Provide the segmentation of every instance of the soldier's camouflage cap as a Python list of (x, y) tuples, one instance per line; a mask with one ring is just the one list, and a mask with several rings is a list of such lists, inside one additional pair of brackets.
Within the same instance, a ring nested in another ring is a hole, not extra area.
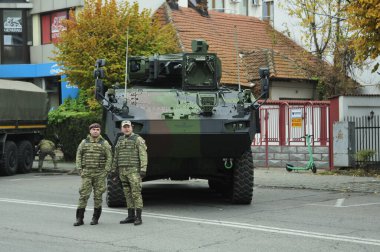
[(92, 128), (99, 128), (100, 130), (101, 126), (99, 123), (94, 123), (90, 125), (89, 127), (90, 131)]
[(122, 121), (121, 126), (124, 127), (122, 126), (127, 125), (131, 126), (132, 125), (131, 121), (127, 120), (123, 120), (125, 121)]

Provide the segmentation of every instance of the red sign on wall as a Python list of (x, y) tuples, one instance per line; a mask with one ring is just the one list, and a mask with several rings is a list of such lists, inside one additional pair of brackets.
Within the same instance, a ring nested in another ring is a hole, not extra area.
[(53, 43), (57, 42), (60, 36), (60, 32), (64, 30), (65, 30), (65, 28), (62, 24), (62, 21), (66, 19), (67, 19), (67, 12), (65, 11), (60, 11), (62, 12), (58, 12), (52, 13), (51, 18), (51, 35), (52, 41)]

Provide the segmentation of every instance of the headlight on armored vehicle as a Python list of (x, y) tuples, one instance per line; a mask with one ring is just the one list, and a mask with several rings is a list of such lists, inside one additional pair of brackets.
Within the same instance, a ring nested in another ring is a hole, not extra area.
[(250, 127), (250, 125), (249, 121), (236, 121), (238, 122), (234, 122), (226, 123), (225, 126), (226, 130), (231, 132), (240, 131)]

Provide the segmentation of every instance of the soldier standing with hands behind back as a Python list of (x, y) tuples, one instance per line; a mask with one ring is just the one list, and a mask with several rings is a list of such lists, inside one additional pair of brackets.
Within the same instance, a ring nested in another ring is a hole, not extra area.
[(83, 219), (86, 206), (92, 190), (94, 191), (94, 211), (92, 220), (90, 224), (93, 225), (97, 225), (102, 211), (102, 196), (106, 189), (106, 177), (111, 168), (112, 160), (111, 145), (100, 135), (101, 131), (101, 127), (99, 123), (94, 123), (89, 126), (90, 135), (80, 143), (77, 150), (76, 159), (76, 167), (82, 179), (82, 182), (79, 191), (80, 196), (78, 206), (76, 213), (76, 221), (73, 226), (79, 226), (84, 224)]
[(124, 135), (120, 136), (115, 147), (114, 160), (113, 159), (112, 169), (114, 172), (118, 168), (120, 180), (121, 180), (125, 196), (128, 210), (128, 217), (120, 222), (120, 224), (133, 223), (136, 225), (141, 225), (142, 221), (141, 217), (143, 205), (143, 201), (141, 193), (142, 188), (141, 181), (145, 176), (148, 162), (147, 157), (146, 145), (143, 138), (133, 132), (131, 121), (122, 121), (121, 126), (121, 130)]

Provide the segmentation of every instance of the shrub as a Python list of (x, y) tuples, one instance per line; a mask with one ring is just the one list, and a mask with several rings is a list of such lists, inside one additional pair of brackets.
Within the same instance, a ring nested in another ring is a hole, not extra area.
[[(73, 112), (71, 111), (56, 113), (53, 112), (49, 113), (49, 120), (47, 133), (48, 137), (52, 135), (56, 136), (59, 140), (59, 144), (64, 155), (64, 160), (69, 161), (75, 160), (76, 152), (78, 146), (82, 139), (83, 139), (88, 135), (89, 131), (88, 126), (92, 123), (97, 122), (101, 122), (101, 117), (100, 113), (88, 112)], [(50, 115), (54, 114), (54, 116)]]
[(368, 162), (376, 152), (373, 150), (361, 150), (357, 152), (356, 155), (357, 162), (359, 162), (361, 168), (362, 167), (366, 167)]
[(48, 126), (45, 138), (58, 139), (58, 143), (64, 155), (64, 160), (69, 161), (75, 160), (76, 152), (78, 146), (81, 140), (85, 138), (89, 133), (88, 126), (92, 123), (96, 122), (101, 123), (101, 111), (100, 106), (92, 106), (88, 103), (91, 101), (91, 91), (80, 90), (78, 98), (74, 99), (70, 98), (65, 100), (63, 104), (59, 106), (56, 110), (50, 111), (48, 117)]

